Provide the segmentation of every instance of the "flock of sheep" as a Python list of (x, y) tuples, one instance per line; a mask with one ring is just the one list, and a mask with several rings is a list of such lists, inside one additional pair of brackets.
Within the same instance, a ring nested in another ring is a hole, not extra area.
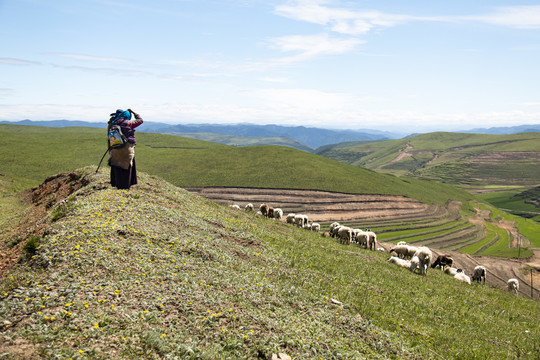
[[(484, 266), (480, 265), (475, 267), (471, 276), (466, 275), (463, 269), (453, 268), (453, 260), (451, 256), (447, 255), (439, 255), (436, 260), (432, 263), (433, 253), (428, 247), (424, 246), (415, 247), (404, 242), (400, 242), (390, 250), (391, 257), (387, 261), (410, 270), (411, 272), (426, 275), (429, 267), (440, 269), (457, 280), (469, 284), (473, 281), (485, 283), (487, 270)], [(355, 229), (341, 225), (337, 222), (333, 222), (329, 227), (329, 235), (337, 240), (342, 244), (349, 244), (354, 243), (366, 249), (382, 251), (385, 252), (385, 248), (377, 248), (377, 242), (376, 235), (373, 231), (367, 230)], [(294, 225), (312, 231), (320, 232), (320, 224), (308, 220), (308, 215), (289, 213), (286, 217), (286, 223)], [(263, 202), (256, 213), (257, 215), (282, 221), (283, 216), (283, 211), (279, 208), (274, 208)], [(517, 294), (519, 289), (519, 281), (514, 278), (507, 280), (507, 290)], [(245, 211), (254, 211), (254, 204), (248, 203), (244, 208)], [(242, 209), (239, 205), (234, 204), (229, 206), (235, 209)]]

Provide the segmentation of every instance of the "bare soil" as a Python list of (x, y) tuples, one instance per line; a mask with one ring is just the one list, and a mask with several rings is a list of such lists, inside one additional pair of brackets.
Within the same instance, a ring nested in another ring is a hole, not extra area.
[[(21, 200), (29, 205), (29, 207), (23, 218), (19, 223), (15, 224), (3, 234), (0, 243), (0, 279), (3, 279), (8, 270), (12, 268), (20, 260), (24, 244), (33, 236), (43, 236), (49, 221), (48, 210), (58, 202), (65, 199), (74, 192), (88, 184), (87, 180), (74, 172), (69, 173), (61, 173), (46, 179), (43, 184), (36, 188), (27, 191), (21, 194)], [(12, 247), (7, 245), (11, 243), (18, 243)]]

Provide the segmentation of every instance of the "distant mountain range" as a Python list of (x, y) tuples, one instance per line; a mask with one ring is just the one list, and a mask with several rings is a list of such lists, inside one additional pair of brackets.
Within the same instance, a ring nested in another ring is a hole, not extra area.
[(540, 123), (535, 125), (523, 125), (508, 127), (499, 127), (483, 128), (479, 128), (468, 130), (459, 131), (457, 132), (468, 133), (491, 134), (498, 135), (505, 135), (521, 133), (530, 132), (540, 132)]
[[(181, 124), (173, 125), (165, 123), (145, 121), (137, 130), (142, 132), (159, 133), (175, 135), (237, 146), (272, 145), (287, 146), (313, 152), (322, 146), (334, 144), (357, 142), (369, 142), (403, 138), (404, 134), (369, 129), (351, 130), (339, 130), (300, 126), (266, 125), (258, 125), (246, 123), (238, 124)], [(60, 120), (42, 121), (25, 120), (16, 122), (0, 121), (0, 123), (53, 127), (64, 127), (79, 126), (105, 128), (105, 122), (91, 122), (68, 120)], [(525, 125), (509, 127), (497, 127), (485, 129), (477, 129), (458, 131), (465, 133), (498, 134), (512, 134), (524, 132), (540, 132), (540, 124), (536, 125)]]

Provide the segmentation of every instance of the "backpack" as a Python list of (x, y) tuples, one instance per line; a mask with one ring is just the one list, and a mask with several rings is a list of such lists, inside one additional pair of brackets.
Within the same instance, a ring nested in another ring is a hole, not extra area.
[(110, 149), (114, 149), (119, 148), (123, 146), (128, 142), (128, 138), (127, 137), (123, 132), (121, 126), (117, 124), (110, 124), (108, 128), (108, 145)]

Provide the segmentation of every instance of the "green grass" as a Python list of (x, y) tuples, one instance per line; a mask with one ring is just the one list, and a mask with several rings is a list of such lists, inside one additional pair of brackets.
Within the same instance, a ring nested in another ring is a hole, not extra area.
[(485, 230), (486, 234), (483, 240), (462, 249), (459, 251), (468, 254), (476, 254), (480, 251), (479, 250), (485, 247), (497, 238), (497, 232), (493, 229), (495, 226), (491, 224), (487, 223), (485, 225), (486, 229)]
[(461, 284), (439, 271), (430, 271), (425, 278), (387, 263), (386, 254), (340, 245), (330, 238), (221, 206), (143, 173), (139, 175), (140, 185), (127, 192), (95, 186), (108, 180), (105, 170), (95, 176), (93, 167), (82, 171), (91, 182), (73, 195), (74, 206), (62, 217), (51, 223), (32, 260), (11, 272), (0, 286), (0, 307), (2, 356), (9, 358), (133, 358), (242, 359), (269, 358), (272, 353), (284, 352), (295, 359), (363, 359), (367, 358), (426, 359), (484, 359), (535, 358), (538, 353), (540, 303), (487, 286)]
[[(445, 204), (449, 199), (467, 202), (472, 196), (466, 192), (448, 185), (414, 179), (399, 178), (348, 165), (306, 152), (284, 147), (273, 146), (235, 147), (162, 134), (137, 133), (136, 161), (138, 169), (161, 177), (175, 185), (183, 187), (206, 186), (231, 186), (327, 190), (354, 193), (404, 195), (428, 203)], [(50, 128), (10, 125), (0, 125), (0, 137), (6, 141), (0, 142), (0, 157), (9, 160), (0, 162), (0, 173), (27, 179), (34, 187), (40, 184), (47, 176), (98, 163), (105, 149), (104, 130), (92, 128)]]

